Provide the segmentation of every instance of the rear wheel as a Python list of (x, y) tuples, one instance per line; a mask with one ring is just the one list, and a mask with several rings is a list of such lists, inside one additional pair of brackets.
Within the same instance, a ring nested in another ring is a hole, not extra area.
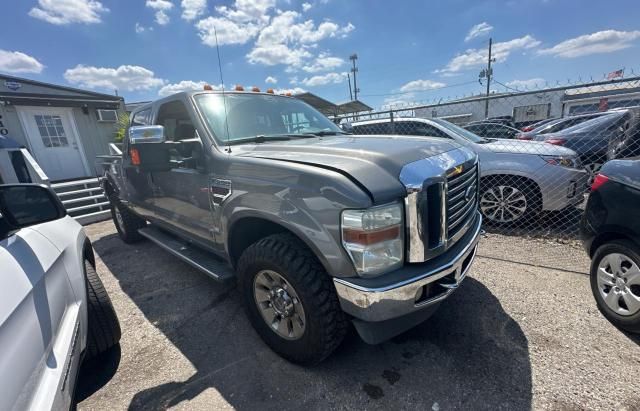
[(117, 316), (110, 299), (95, 269), (89, 261), (84, 260), (87, 292), (88, 328), (86, 359), (93, 358), (109, 350), (117, 345), (121, 337), (121, 330)]
[(126, 243), (134, 243), (142, 240), (143, 238), (138, 232), (137, 230), (146, 226), (146, 221), (133, 213), (124, 206), (115, 196), (111, 196), (110, 198), (112, 218), (121, 239)]
[(246, 249), (240, 258), (238, 264), (239, 287), (244, 300), (247, 314), (254, 328), (269, 347), (284, 358), (295, 363), (309, 365), (319, 363), (334, 351), (342, 341), (348, 328), (348, 322), (341, 308), (330, 278), (314, 255), (293, 236), (289, 234), (275, 234), (258, 241)]
[(640, 333), (640, 257), (637, 246), (629, 241), (617, 240), (599, 247), (595, 254), (592, 261), (590, 281), (593, 294), (600, 312), (612, 323), (617, 327), (631, 332)]
[(507, 225), (519, 223), (527, 221), (533, 216), (539, 213), (541, 208), (541, 200), (539, 191), (533, 183), (526, 180), (508, 176), (495, 176), (497, 177), (488, 178), (481, 180), (480, 199), (479, 204), (480, 210), (487, 222), (497, 225)]

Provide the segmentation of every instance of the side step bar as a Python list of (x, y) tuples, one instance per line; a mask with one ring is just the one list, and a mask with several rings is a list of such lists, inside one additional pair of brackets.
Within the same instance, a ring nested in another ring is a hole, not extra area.
[(208, 252), (181, 240), (166, 232), (152, 226), (148, 226), (139, 230), (140, 234), (162, 248), (199, 270), (203, 272), (217, 281), (224, 282), (230, 281), (236, 278), (232, 268), (227, 263)]

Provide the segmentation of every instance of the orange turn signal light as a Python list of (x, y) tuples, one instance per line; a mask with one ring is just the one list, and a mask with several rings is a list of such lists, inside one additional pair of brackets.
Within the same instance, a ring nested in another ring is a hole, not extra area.
[(241, 85), (236, 85), (235, 87), (235, 91), (244, 91), (244, 87)]
[(274, 94), (274, 89), (272, 88), (270, 88), (266, 90), (266, 93), (273, 94)]
[(260, 90), (257, 86), (253, 86), (252, 88), (252, 92), (260, 92)]
[(137, 166), (141, 164), (140, 155), (138, 149), (134, 148), (131, 148), (129, 152), (130, 153), (131, 161), (132, 165), (136, 165)]
[(206, 91), (213, 91), (213, 89), (211, 85), (207, 84), (205, 84), (203, 88)]
[(372, 231), (367, 231), (351, 229), (343, 229), (343, 240), (348, 243), (356, 244), (360, 244), (365, 246), (378, 243), (389, 240), (392, 240), (398, 238), (400, 234), (400, 227), (396, 225), (397, 226), (388, 227), (383, 229)]

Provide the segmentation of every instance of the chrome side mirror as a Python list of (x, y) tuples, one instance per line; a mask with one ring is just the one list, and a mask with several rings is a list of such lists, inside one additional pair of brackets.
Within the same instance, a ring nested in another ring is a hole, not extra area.
[(129, 128), (129, 140), (130, 144), (147, 143), (163, 143), (166, 141), (166, 137), (164, 127), (160, 125), (153, 125), (151, 126), (133, 126)]

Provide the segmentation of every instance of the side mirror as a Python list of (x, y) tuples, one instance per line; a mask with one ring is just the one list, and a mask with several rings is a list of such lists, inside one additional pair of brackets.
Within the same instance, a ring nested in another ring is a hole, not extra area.
[(149, 143), (163, 143), (166, 141), (166, 137), (164, 127), (160, 125), (153, 125), (151, 126), (133, 126), (129, 128), (129, 140), (130, 144)]
[(345, 132), (351, 134), (355, 133), (354, 132), (354, 128), (353, 125), (349, 122), (344, 122), (340, 124), (340, 128)]
[(9, 185), (0, 185), (0, 211), (1, 215), (0, 231), (11, 231), (26, 227), (59, 219), (66, 215), (66, 210), (57, 196), (49, 187), (43, 185), (31, 184), (13, 184)]

